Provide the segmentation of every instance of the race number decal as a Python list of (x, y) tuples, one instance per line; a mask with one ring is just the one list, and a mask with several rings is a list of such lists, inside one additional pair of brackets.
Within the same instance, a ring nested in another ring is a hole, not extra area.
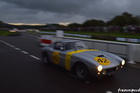
[(101, 57), (96, 57), (93, 59), (99, 63), (99, 64), (104, 65), (110, 65), (110, 61), (108, 59)]
[(56, 52), (53, 52), (52, 57), (54, 64), (59, 64), (60, 60), (60, 55), (58, 51), (54, 51)]

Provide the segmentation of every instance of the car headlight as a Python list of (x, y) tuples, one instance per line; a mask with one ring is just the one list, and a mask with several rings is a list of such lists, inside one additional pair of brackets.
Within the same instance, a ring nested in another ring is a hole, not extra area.
[(10, 32), (17, 32), (12, 30), (11, 30)]
[(121, 64), (124, 65), (125, 65), (125, 60), (122, 60)]
[(101, 72), (103, 68), (102, 65), (99, 65), (97, 68), (98, 71)]

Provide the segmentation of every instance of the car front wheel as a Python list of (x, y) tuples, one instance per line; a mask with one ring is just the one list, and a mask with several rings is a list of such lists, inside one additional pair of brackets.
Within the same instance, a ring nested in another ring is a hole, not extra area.
[(85, 81), (89, 79), (90, 75), (89, 76), (89, 71), (86, 65), (82, 63), (77, 63), (75, 67), (75, 73), (80, 80)]
[(47, 64), (45, 65), (50, 65), (50, 62), (49, 57), (47, 53), (43, 53), (42, 58), (43, 63)]

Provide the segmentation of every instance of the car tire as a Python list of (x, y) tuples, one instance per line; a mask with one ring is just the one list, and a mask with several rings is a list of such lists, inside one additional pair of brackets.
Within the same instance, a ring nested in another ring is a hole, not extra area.
[(86, 65), (80, 62), (81, 63), (77, 63), (75, 67), (75, 70), (74, 71), (76, 75), (80, 80), (84, 81), (89, 80), (90, 76), (89, 71)]
[(42, 55), (42, 59), (43, 63), (45, 63), (48, 67), (50, 65), (50, 61), (49, 57), (47, 53), (43, 53)]

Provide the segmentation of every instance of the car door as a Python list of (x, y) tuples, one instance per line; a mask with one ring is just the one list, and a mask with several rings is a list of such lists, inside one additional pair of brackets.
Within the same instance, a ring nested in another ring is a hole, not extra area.
[(66, 54), (64, 50), (64, 43), (62, 42), (57, 42), (53, 44), (55, 45), (54, 46), (51, 52), (51, 60), (53, 63), (61, 66), (64, 67), (64, 66), (65, 62), (64, 64), (65, 60), (65, 54)]

